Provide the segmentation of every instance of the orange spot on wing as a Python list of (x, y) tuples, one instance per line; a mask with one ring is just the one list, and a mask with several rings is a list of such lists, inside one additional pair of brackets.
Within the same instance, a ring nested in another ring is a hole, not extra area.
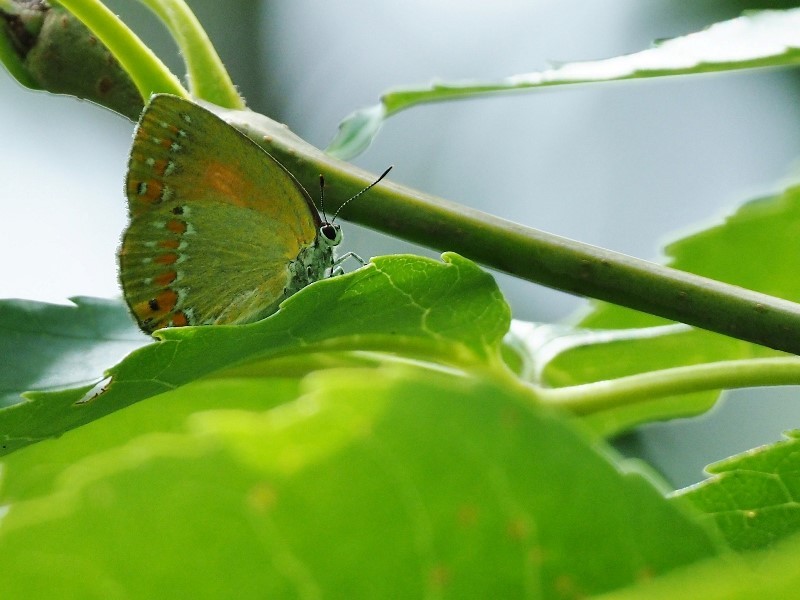
[(167, 166), (170, 162), (166, 160), (158, 160), (154, 162), (153, 167), (154, 171), (159, 175), (163, 176), (165, 174)]
[(162, 312), (170, 312), (174, 309), (178, 299), (177, 293), (170, 288), (159, 293), (156, 298)]
[(154, 203), (160, 202), (163, 189), (163, 184), (156, 180), (151, 180), (147, 182), (147, 189), (145, 194), (140, 197), (144, 200)]
[(255, 191), (239, 169), (234, 165), (211, 161), (201, 169), (204, 176), (198, 187), (207, 189), (214, 192), (216, 196), (224, 198), (227, 203), (238, 206), (245, 207), (250, 205), (249, 199), (253, 197)]
[(134, 313), (144, 320), (151, 323), (157, 319), (161, 319), (155, 326), (147, 325), (150, 330), (167, 325), (168, 323), (164, 317), (173, 311), (176, 305), (178, 298), (177, 293), (171, 289), (167, 289), (160, 292), (155, 298), (137, 303), (131, 307)]
[(170, 231), (177, 234), (182, 234), (186, 232), (187, 228), (187, 224), (183, 221), (176, 219), (169, 220), (166, 225), (166, 228)]
[(182, 311), (180, 311), (174, 314), (172, 320), (172, 325), (177, 327), (184, 326), (189, 324), (187, 315)]
[(167, 271), (155, 277), (153, 281), (160, 286), (166, 286), (174, 282), (177, 277), (177, 273), (174, 271)]
[(159, 247), (167, 249), (173, 249), (173, 250), (178, 248), (180, 243), (178, 239), (165, 239), (167, 240), (162, 240), (158, 242)]
[(141, 181), (133, 178), (129, 178), (127, 185), (128, 196), (133, 200), (134, 198), (149, 204), (156, 204), (162, 201), (163, 184), (156, 180), (151, 180)]
[(157, 256), (154, 260), (155, 263), (166, 265), (173, 264), (177, 261), (179, 255), (172, 253), (167, 253), (169, 254), (164, 254)]

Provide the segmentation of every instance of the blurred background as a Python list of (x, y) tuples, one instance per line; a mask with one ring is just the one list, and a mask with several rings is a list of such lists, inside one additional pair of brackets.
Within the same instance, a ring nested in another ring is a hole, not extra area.
[[(354, 162), (377, 173), (393, 163), (393, 180), (511, 220), (645, 259), (659, 259), (662, 244), (715, 221), (742, 201), (779, 189), (800, 155), (800, 104), (796, 101), (800, 80), (795, 71), (780, 70), (581, 86), (414, 108), (389, 119), (373, 146)], [(349, 0), (322, 3), (305, 0), (190, 1), (251, 108), (284, 122), (303, 138), (323, 148), (333, 138), (340, 120), (357, 108), (376, 103), (382, 92), (393, 86), (463, 79), (491, 80), (546, 68), (552, 63), (606, 58), (646, 49), (654, 39), (684, 35), (752, 8), (787, 8), (800, 2), (712, 1), (644, 3), (634, 0), (599, 1), (497, 0), (492, 2)], [(0, 220), (0, 297), (62, 302), (72, 295), (118, 297), (115, 252), (125, 221), (123, 181), (133, 123), (87, 102), (27, 91), (4, 73), (0, 75), (0, 197), (4, 214)], [(795, 388), (733, 392), (712, 412), (700, 418), (643, 427), (625, 445), (657, 467), (675, 487), (700, 481), (704, 464), (779, 438), (782, 430), (800, 425), (800, 399)], [(496, 275), (517, 319), (540, 321), (570, 320), (585, 301), (502, 275)], [(183, 72), (177, 52), (159, 23), (136, 2), (107, 0), (107, 4), (133, 27), (177, 74)], [(351, 225), (345, 225), (345, 248), (366, 257), (402, 251), (438, 257), (437, 253)]]

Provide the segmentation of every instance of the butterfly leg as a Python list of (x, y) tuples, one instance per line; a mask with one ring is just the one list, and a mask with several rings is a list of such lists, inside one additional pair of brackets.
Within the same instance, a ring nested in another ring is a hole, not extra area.
[(367, 264), (361, 257), (353, 252), (347, 252), (333, 262), (331, 276), (336, 276), (344, 274), (344, 270), (341, 264), (346, 260), (351, 258), (359, 262), (362, 267)]

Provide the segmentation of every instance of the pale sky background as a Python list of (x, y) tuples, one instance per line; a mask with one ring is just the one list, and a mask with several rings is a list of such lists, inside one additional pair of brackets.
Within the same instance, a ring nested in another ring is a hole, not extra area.
[[(742, 201), (775, 189), (793, 169), (800, 145), (796, 79), (783, 72), (758, 72), (579, 87), (415, 108), (390, 119), (373, 146), (354, 162), (377, 173), (394, 163), (393, 180), (530, 226), (647, 259), (658, 258), (662, 243), (717, 219)], [(546, 68), (549, 62), (598, 59), (646, 49), (654, 39), (689, 33), (738, 11), (723, 1), (694, 2), (684, 15), (670, 9), (683, 3), (661, 3), (653, 8), (638, 0), (473, 2), (438, 0), (312, 2), (305, 0), (243, 1), (229, 4), (206, 0), (192, 3), (252, 108), (286, 122), (295, 132), (322, 147), (334, 136), (338, 122), (353, 110), (376, 102), (383, 91), (394, 85), (425, 83), (433, 79), (493, 79)], [(114, 254), (126, 219), (122, 185), (133, 124), (87, 102), (30, 92), (0, 72), (1, 155), (0, 296), (60, 302), (73, 295), (119, 296)], [(674, 426), (650, 426), (639, 439), (644, 452), (680, 485), (700, 479), (702, 465), (778, 437), (800, 414), (796, 389), (739, 393), (711, 416)], [(582, 300), (501, 275), (497, 278), (518, 319), (549, 321), (567, 318), (582, 304)], [(343, 247), (365, 257), (403, 251), (439, 255), (346, 223)], [(134, 27), (141, 36), (156, 41), (162, 54), (170, 51), (157, 22), (138, 8)], [(780, 415), (773, 422), (765, 417), (738, 432), (743, 412), (762, 415), (771, 402)], [(119, 0), (108, 3), (126, 13), (134, 3)]]

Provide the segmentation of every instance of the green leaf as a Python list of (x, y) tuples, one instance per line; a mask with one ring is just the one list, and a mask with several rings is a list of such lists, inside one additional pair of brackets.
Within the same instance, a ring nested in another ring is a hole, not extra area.
[(728, 555), (706, 561), (675, 571), (652, 581), (643, 582), (626, 589), (596, 597), (596, 600), (686, 600), (742, 600), (765, 599), (786, 600), (796, 598), (800, 582), (800, 571), (796, 568), (800, 559), (800, 537), (796, 536), (767, 552), (757, 554), (748, 561)]
[(28, 393), (28, 402), (0, 411), (0, 430), (3, 434), (2, 454), (33, 442), (55, 436), (148, 397), (159, 394), (206, 375), (251, 361), (287, 355), (324, 351), (375, 350), (396, 353), (409, 358), (432, 360), (461, 368), (502, 369), (499, 346), (510, 322), (510, 312), (492, 277), (467, 260), (453, 254), (445, 254), (444, 263), (411, 256), (376, 257), (370, 265), (351, 274), (320, 281), (288, 299), (277, 313), (258, 323), (242, 326), (187, 327), (160, 330), (157, 334), (163, 341), (140, 348), (108, 372), (110, 379), (94, 392), (90, 386), (53, 393)]
[(325, 151), (330, 155), (341, 160), (346, 160), (359, 155), (367, 149), (377, 135), (384, 121), (388, 116), (386, 107), (383, 103), (357, 110), (352, 113), (340, 122), (337, 134)]
[(797, 502), (800, 492), (800, 431), (794, 431), (786, 434), (789, 439), (720, 461), (706, 468), (713, 477), (686, 490), (678, 496), (690, 501), (714, 521), (732, 548), (741, 551), (753, 550), (775, 546), (776, 542), (800, 531), (800, 507)]
[(726, 71), (762, 67), (791, 66), (800, 63), (800, 9), (749, 12), (738, 18), (718, 23), (702, 31), (660, 42), (655, 47), (636, 53), (603, 60), (570, 63), (548, 70), (512, 76), (497, 82), (438, 82), (428, 86), (398, 88), (383, 94), (380, 104), (357, 111), (343, 120), (338, 134), (326, 151), (339, 158), (350, 158), (364, 150), (377, 133), (383, 120), (400, 111), (419, 104), (541, 88), (557, 85), (567, 85)]
[[(24, 449), (6, 459), (4, 490), (17, 493), (0, 523), (4, 567), (0, 572), (0, 596), (9, 597), (107, 597), (112, 592), (129, 597), (183, 596), (197, 598), (242, 597), (515, 597), (558, 598), (590, 595), (630, 584), (716, 554), (715, 541), (681, 506), (667, 501), (648, 480), (566, 421), (507, 388), (473, 378), (413, 367), (319, 372), (306, 380), (305, 393), (298, 400), (275, 405), (272, 378), (217, 379), (198, 382), (136, 405), (52, 441)], [(47, 455), (59, 465), (46, 464), (48, 485), (37, 484), (28, 471)]]
[(73, 306), (51, 305), (32, 301), (8, 300), (0, 302), (0, 357), (0, 407), (22, 402), (21, 393), (31, 389), (44, 390), (93, 384), (110, 362), (147, 343), (148, 339), (138, 329), (129, 317), (127, 310), (120, 302), (91, 298), (72, 298)]
[[(582, 320), (581, 327), (604, 331), (593, 340), (584, 333), (576, 335), (586, 343), (560, 342), (567, 350), (550, 353), (542, 378), (545, 383), (557, 387), (604, 380), (661, 369), (727, 360), (785, 356), (780, 352), (706, 331), (687, 327), (653, 329), (654, 335), (635, 334), (670, 322), (660, 318), (614, 305), (596, 302), (591, 313)], [(794, 301), (800, 300), (800, 255), (797, 251), (796, 231), (800, 228), (800, 187), (792, 186), (776, 196), (749, 201), (719, 224), (672, 243), (665, 250), (669, 266)], [(604, 434), (610, 434), (652, 418), (687, 416), (705, 411), (715, 403), (719, 393), (709, 392), (688, 396), (655, 398), (649, 403), (592, 415), (591, 420)], [(616, 335), (611, 329), (621, 329)]]

